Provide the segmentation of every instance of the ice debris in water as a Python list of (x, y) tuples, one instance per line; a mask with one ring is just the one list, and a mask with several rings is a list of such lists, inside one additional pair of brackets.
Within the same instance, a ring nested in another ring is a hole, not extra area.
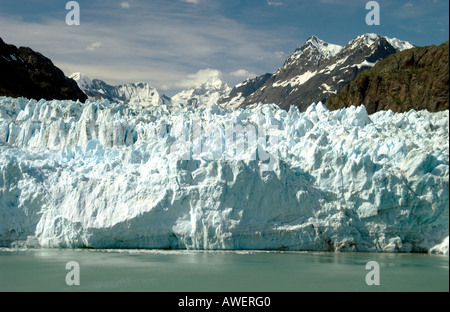
[(363, 105), (330, 112), (322, 103), (312, 104), (304, 114), (294, 107), (285, 112), (274, 105), (260, 105), (252, 109), (229, 110), (215, 105), (205, 109), (186, 108), (176, 111), (164, 106), (140, 108), (106, 101), (88, 102), (30, 100), (0, 97), (0, 245), (9, 247), (12, 243), (32, 237), (36, 245), (47, 247), (231, 249), (264, 249), (342, 251), (441, 252), (441, 244), (449, 236), (449, 112), (412, 111), (400, 114), (384, 111), (369, 116)]

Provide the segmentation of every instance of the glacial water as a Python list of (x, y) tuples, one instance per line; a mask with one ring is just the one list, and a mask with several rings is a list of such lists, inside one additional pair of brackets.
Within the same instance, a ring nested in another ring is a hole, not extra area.
[[(237, 251), (222, 252), (143, 250), (116, 250), (10, 249), (2, 248), (0, 252), (0, 292), (16, 291), (21, 292), (37, 291), (42, 292), (52, 291), (61, 292), (107, 292), (112, 291), (139, 292), (317, 292), (354, 291), (358, 292), (399, 291), (405, 292), (428, 291), (449, 291), (449, 256), (412, 254), (342, 253), (318, 253)], [(366, 263), (374, 261), (379, 264), (379, 285), (367, 285), (366, 276), (374, 273), (373, 268), (366, 269)], [(79, 285), (68, 285), (67, 280), (72, 284), (76, 272)], [(74, 261), (78, 264), (78, 268), (66, 265)]]

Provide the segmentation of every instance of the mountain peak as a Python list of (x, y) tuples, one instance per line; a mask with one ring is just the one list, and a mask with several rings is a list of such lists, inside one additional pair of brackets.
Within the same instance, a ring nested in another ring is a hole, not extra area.
[(367, 33), (362, 35), (358, 36), (349, 42), (347, 45), (348, 48), (353, 49), (362, 45), (370, 48), (374, 43), (381, 39), (381, 36), (377, 34), (373, 33)]
[(355, 38), (344, 46), (328, 43), (313, 35), (288, 58), (282, 67), (268, 77), (260, 77), (261, 84), (257, 84), (256, 89), (249, 81), (238, 85), (230, 92), (230, 96), (223, 101), (224, 105), (231, 107), (249, 107), (257, 103), (274, 103), (287, 110), (293, 104), (303, 111), (312, 103), (323, 102), (332, 95), (337, 93), (357, 76), (359, 72), (374, 66), (378, 62), (390, 55), (413, 46), (409, 43), (396, 39), (392, 39), (373, 33), (366, 33)]
[(92, 80), (81, 72), (76, 72), (69, 76), (69, 78), (75, 80), (80, 88), (81, 89), (83, 90), (90, 87), (92, 84)]
[(320, 52), (324, 57), (328, 58), (332, 57), (342, 50), (343, 47), (338, 45), (327, 43), (314, 35), (310, 37), (300, 49), (306, 50), (304, 49), (312, 48)]
[(210, 76), (206, 81), (192, 89), (182, 91), (172, 97), (172, 103), (176, 105), (188, 106), (193, 107), (209, 107), (213, 105), (218, 103), (219, 99), (228, 95), (231, 89), (219, 76)]
[(348, 45), (351, 49), (362, 43), (368, 47), (371, 47), (374, 43), (383, 38), (390, 44), (398, 51), (401, 51), (413, 48), (415, 46), (409, 43), (410, 42), (400, 40), (396, 38), (391, 38), (373, 33), (367, 33), (362, 35), (361, 35), (352, 40)]
[(336, 109), (364, 104), (370, 115), (380, 110), (391, 110), (396, 113), (405, 112), (414, 109), (419, 111), (424, 109), (433, 112), (448, 110), (449, 106), (449, 89), (448, 85), (449, 65), (449, 47), (448, 42), (439, 46), (417, 47), (396, 53), (387, 57), (372, 68), (360, 73), (357, 77), (344, 87), (338, 94), (330, 96), (326, 103), (329, 108)]
[(225, 82), (223, 82), (221, 78), (217, 76), (214, 76), (210, 77), (204, 82), (197, 87), (197, 88), (208, 89), (224, 89), (228, 87)]
[(171, 101), (165, 95), (160, 95), (158, 91), (145, 82), (128, 83), (119, 85), (112, 86), (99, 79), (92, 79), (79, 72), (71, 74), (70, 78), (76, 81), (78, 85), (88, 97), (92, 100), (107, 99), (111, 101), (122, 101), (132, 105), (137, 104), (142, 106), (167, 104)]
[(316, 36), (314, 35), (312, 35), (306, 42), (316, 43), (320, 42), (324, 42)]
[(366, 40), (370, 40), (375, 41), (381, 38), (382, 36), (375, 33), (366, 33), (357, 37), (356, 38), (356, 39), (360, 38), (364, 38)]
[(414, 48), (415, 46), (410, 43), (409, 42), (400, 40), (396, 38), (390, 38), (386, 37), (386, 40), (395, 48), (400, 51), (402, 51)]

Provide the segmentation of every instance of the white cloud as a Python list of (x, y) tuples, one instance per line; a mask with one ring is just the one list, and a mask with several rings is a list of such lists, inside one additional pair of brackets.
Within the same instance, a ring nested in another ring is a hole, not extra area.
[(86, 47), (86, 50), (93, 52), (102, 46), (102, 43), (100, 42), (95, 42), (91, 44)]
[(198, 4), (199, 2), (199, 0), (180, 0), (184, 2)]
[(190, 74), (185, 78), (175, 83), (176, 87), (187, 89), (193, 88), (199, 86), (210, 78), (216, 77), (220, 78), (222, 77), (222, 73), (220, 70), (207, 68), (208, 69), (202, 69), (198, 71), (194, 74)]
[[(167, 90), (167, 95), (172, 95), (186, 88), (191, 88), (206, 81), (209, 77), (223, 73), (227, 83), (231, 85), (241, 78), (228, 74), (231, 70), (244, 68), (251, 72), (259, 73), (272, 71), (279, 67), (280, 60), (274, 56), (273, 47), (282, 47), (288, 41), (277, 32), (263, 31), (245, 26), (231, 19), (218, 16), (206, 16), (174, 11), (173, 7), (167, 8), (146, 1), (134, 15), (123, 14), (123, 10), (118, 5), (107, 9), (96, 18), (86, 15), (80, 27), (66, 27), (63, 19), (48, 18), (37, 22), (25, 21), (13, 16), (0, 18), (0, 25), (3, 40), (8, 43), (30, 47), (48, 57), (68, 75), (80, 71), (92, 78), (102, 79), (110, 84), (120, 84), (129, 82), (144, 81), (156, 88)], [(116, 19), (122, 19), (120, 23), (116, 23)]]
[(124, 1), (120, 3), (121, 8), (125, 9), (129, 9), (130, 7), (130, 3), (126, 1)]
[(281, 6), (285, 3), (282, 2), (272, 1), (268, 0), (267, 3), (269, 6)]
[(246, 79), (248, 78), (252, 78), (257, 76), (257, 74), (250, 72), (244, 69), (238, 69), (238, 70), (231, 72), (230, 71), (230, 75), (234, 77)]
[(285, 53), (282, 51), (277, 51), (275, 52), (274, 53), (276, 58), (281, 59), (285, 58)]

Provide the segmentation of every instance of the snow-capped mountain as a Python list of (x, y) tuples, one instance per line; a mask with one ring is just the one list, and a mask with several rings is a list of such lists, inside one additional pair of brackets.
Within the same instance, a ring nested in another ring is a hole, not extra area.
[(232, 108), (237, 108), (244, 102), (246, 98), (252, 94), (265, 84), (265, 82), (273, 75), (267, 72), (267, 74), (253, 78), (249, 78), (245, 81), (237, 85), (229, 92), (227, 96), (222, 97), (219, 99), (219, 103), (226, 103), (227, 107)]
[[(374, 66), (377, 62), (386, 58), (387, 56), (413, 47), (410, 43), (394, 38), (393, 39), (373, 34), (364, 34), (352, 40), (344, 47), (338, 45), (327, 43), (314, 36), (310, 38), (290, 56), (279, 70), (266, 79), (265, 83), (254, 92), (242, 99), (242, 96), (238, 98), (222, 98), (220, 103), (228, 107), (236, 107), (237, 102), (241, 108), (261, 103), (274, 103), (285, 109), (289, 109), (292, 104), (298, 107), (304, 112), (311, 103), (320, 101), (324, 102), (331, 95), (335, 94), (359, 74), (363, 70)], [(232, 90), (230, 94), (238, 94), (237, 90)], [(238, 87), (243, 88), (245, 82)]]
[(143, 106), (153, 105), (155, 106), (165, 104), (170, 104), (170, 98), (159, 93), (158, 90), (152, 87), (147, 83), (142, 82), (138, 83), (130, 83), (122, 85), (114, 86), (109, 85), (103, 81), (98, 79), (92, 79), (81, 73), (74, 73), (69, 77), (77, 82), (78, 86), (82, 89), (91, 100), (107, 99), (111, 101), (122, 101), (125, 103), (133, 105), (136, 104)]
[(92, 79), (91, 79), (85, 75), (79, 72), (76, 72), (68, 77), (76, 81), (79, 87), (83, 90), (87, 90), (91, 88), (93, 84)]
[(194, 88), (187, 90), (182, 91), (171, 98), (172, 104), (173, 106), (192, 107), (196, 108), (199, 107), (209, 107), (217, 103), (220, 98), (228, 95), (231, 90), (229, 86), (218, 77), (210, 77), (208, 80)]
[(78, 86), (82, 89), (91, 100), (107, 99), (111, 101), (122, 101), (128, 104), (138, 104), (142, 106), (154, 105), (152, 106), (166, 105), (175, 109), (189, 106), (194, 108), (201, 107), (209, 107), (218, 102), (219, 98), (223, 97), (229, 94), (231, 88), (218, 77), (212, 77), (203, 83), (191, 89), (182, 91), (171, 98), (165, 95), (161, 95), (158, 90), (143, 82), (137, 83), (131, 83), (115, 86), (108, 85), (104, 81), (96, 79), (92, 79), (81, 73), (74, 73), (69, 77), (77, 82)]
[(286, 61), (282, 68), (295, 65), (296, 66), (305, 68), (310, 65), (315, 65), (322, 60), (329, 59), (339, 53), (343, 48), (342, 46), (327, 43), (320, 39), (315, 36), (313, 36), (307, 40), (304, 45), (297, 49)]

